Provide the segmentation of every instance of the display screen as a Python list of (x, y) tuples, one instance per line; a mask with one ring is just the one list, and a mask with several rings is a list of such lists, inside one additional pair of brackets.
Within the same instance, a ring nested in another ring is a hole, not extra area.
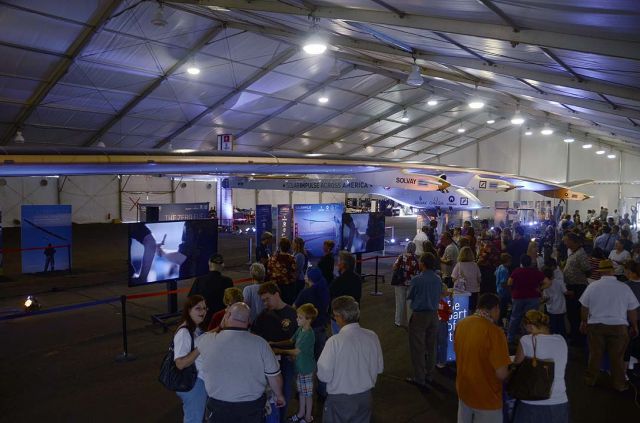
[(305, 241), (305, 247), (311, 257), (315, 258), (323, 256), (322, 246), (325, 240), (333, 240), (337, 248), (340, 244), (341, 217), (344, 211), (344, 204), (328, 203), (330, 204), (295, 204), (293, 209), (294, 231), (294, 237), (302, 237)]
[(208, 273), (208, 260), (213, 253), (217, 252), (217, 222), (213, 220), (191, 220), (187, 221), (149, 223), (129, 223), (129, 286), (134, 286), (173, 280), (186, 279)]
[(381, 212), (373, 212), (369, 213), (344, 213), (342, 217), (342, 249), (354, 253), (365, 253), (369, 252), (380, 251), (384, 249), (385, 224), (385, 215)]

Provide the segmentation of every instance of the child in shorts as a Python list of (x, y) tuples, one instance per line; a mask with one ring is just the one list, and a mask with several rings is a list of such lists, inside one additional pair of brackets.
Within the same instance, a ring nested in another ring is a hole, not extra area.
[(314, 355), (315, 337), (311, 324), (318, 315), (318, 311), (313, 304), (307, 303), (297, 308), (297, 318), (298, 328), (290, 340), (271, 344), (274, 346), (284, 346), (288, 344), (294, 344), (296, 349), (290, 350), (273, 349), (276, 354), (286, 354), (295, 356), (295, 364), (297, 375), (297, 387), (299, 394), (299, 403), (298, 412), (288, 419), (292, 422), (309, 423), (313, 421), (312, 409), (313, 403), (313, 374), (316, 368), (316, 363)]

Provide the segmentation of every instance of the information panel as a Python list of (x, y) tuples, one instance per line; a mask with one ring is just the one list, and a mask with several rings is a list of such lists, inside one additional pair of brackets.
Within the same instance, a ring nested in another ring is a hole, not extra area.
[(452, 311), (452, 315), (448, 323), (447, 338), (447, 361), (455, 361), (456, 359), (454, 347), (454, 335), (457, 323), (461, 320), (469, 316), (469, 305), (470, 293), (454, 293), (452, 302), (448, 297), (447, 299)]
[(342, 214), (344, 210), (344, 205), (339, 203), (330, 203), (328, 204), (296, 204), (293, 209), (294, 217), (294, 237), (300, 237), (305, 240), (305, 247), (309, 252), (311, 257), (317, 258), (322, 256), (322, 245), (325, 240), (334, 240), (336, 248), (339, 248), (341, 239)]
[(22, 273), (51, 272), (57, 270), (70, 270), (70, 257), (72, 241), (72, 205), (23, 205), (21, 209), (21, 227)]

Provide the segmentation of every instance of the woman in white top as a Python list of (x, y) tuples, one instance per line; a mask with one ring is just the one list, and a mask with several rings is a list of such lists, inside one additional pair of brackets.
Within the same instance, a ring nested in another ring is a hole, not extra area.
[[(204, 297), (197, 295), (189, 296), (184, 305), (182, 315), (183, 321), (176, 331), (173, 341), (175, 365), (179, 369), (183, 369), (195, 363), (196, 367), (199, 373), (199, 364), (195, 360), (199, 356), (199, 352), (195, 345), (195, 339), (204, 332), (200, 327), (207, 313), (207, 307)], [(176, 392), (182, 401), (183, 405), (184, 423), (202, 423), (205, 412), (206, 402), (208, 397), (203, 380), (198, 377), (194, 386), (190, 391), (184, 392)]]
[(474, 260), (475, 258), (471, 248), (466, 246), (461, 248), (458, 257), (457, 262), (453, 270), (451, 275), (454, 282), (454, 289), (461, 288), (465, 292), (470, 292), (471, 296), (469, 302), (469, 308), (472, 313), (475, 310), (479, 292), (480, 291), (481, 275), (480, 268)]
[(565, 382), (565, 370), (567, 362), (568, 348), (565, 340), (562, 336), (549, 334), (549, 317), (538, 310), (529, 310), (525, 315), (523, 322), (528, 333), (520, 339), (514, 362), (519, 365), (526, 357), (533, 357), (533, 340), (535, 336), (536, 350), (536, 358), (543, 360), (550, 360), (554, 362), (554, 378), (549, 399), (536, 401), (519, 401), (515, 410), (514, 423), (567, 423), (569, 419), (569, 407)]
[(244, 301), (250, 308), (250, 321), (254, 322), (256, 317), (264, 310), (264, 304), (258, 292), (260, 285), (265, 282), (266, 271), (264, 265), (257, 262), (250, 265), (249, 271), (254, 283), (244, 287), (243, 294)]
[(614, 250), (611, 251), (608, 257), (613, 263), (614, 269), (614, 274), (619, 280), (624, 281), (627, 279), (624, 275), (624, 263), (632, 258), (628, 251), (624, 249), (624, 245), (621, 240), (616, 240)]

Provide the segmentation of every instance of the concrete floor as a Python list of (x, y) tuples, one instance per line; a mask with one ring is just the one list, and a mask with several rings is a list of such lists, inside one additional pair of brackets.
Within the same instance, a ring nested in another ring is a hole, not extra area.
[[(128, 329), (129, 352), (137, 357), (131, 362), (115, 362), (115, 356), (122, 352), (120, 304), (103, 305), (91, 308), (0, 322), (0, 337), (3, 341), (0, 351), (0, 421), (15, 422), (47, 421), (74, 422), (176, 422), (181, 418), (180, 403), (176, 395), (165, 390), (157, 381), (160, 362), (170, 342), (171, 335), (150, 324), (149, 315), (167, 310), (164, 296), (130, 301), (128, 307)], [(435, 389), (426, 394), (405, 383), (403, 378), (411, 372), (406, 331), (393, 325), (394, 293), (388, 284), (379, 285), (382, 296), (367, 295), (374, 289), (370, 279), (363, 289), (362, 325), (375, 331), (381, 339), (385, 362), (385, 371), (379, 378), (374, 394), (374, 422), (455, 422), (457, 402), (452, 369), (437, 373)], [(18, 277), (0, 284), (0, 311), (6, 312), (19, 306), (24, 292), (40, 292), (38, 297), (46, 307), (63, 304), (70, 304), (125, 294), (163, 290), (163, 284), (140, 288), (127, 288), (122, 279), (114, 281), (104, 276), (111, 274), (124, 276), (125, 269), (115, 269), (123, 259), (121, 251), (103, 246), (122, 245), (124, 233), (105, 225), (95, 225), (92, 231), (74, 230), (75, 250), (81, 250), (84, 258), (74, 259), (79, 269), (86, 269), (70, 282), (62, 275), (54, 281), (41, 277)], [(634, 405), (634, 393), (617, 394), (606, 388), (606, 379), (600, 388), (588, 388), (582, 384), (583, 358), (579, 351), (571, 350), (567, 381), (573, 422), (633, 421), (640, 417), (640, 408)], [(234, 278), (246, 277), (246, 246), (242, 239), (224, 239), (222, 251), (234, 263), (227, 273)], [(390, 260), (381, 260), (389, 281)], [(364, 273), (372, 273), (373, 260), (364, 265)], [(50, 292), (52, 285), (62, 290)], [(180, 286), (190, 286), (186, 280)]]

